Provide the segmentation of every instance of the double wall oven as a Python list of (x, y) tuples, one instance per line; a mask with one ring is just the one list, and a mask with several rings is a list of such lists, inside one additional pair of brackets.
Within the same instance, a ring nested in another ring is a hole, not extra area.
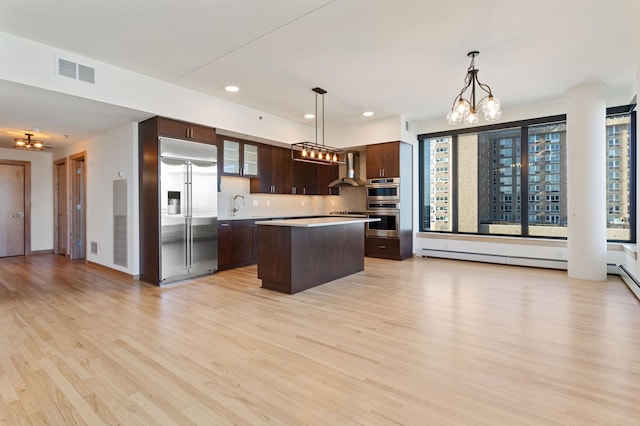
[(366, 232), (366, 236), (373, 237), (399, 237), (400, 204), (399, 178), (378, 178), (367, 180), (367, 209), (369, 218), (380, 219), (380, 221), (367, 223)]

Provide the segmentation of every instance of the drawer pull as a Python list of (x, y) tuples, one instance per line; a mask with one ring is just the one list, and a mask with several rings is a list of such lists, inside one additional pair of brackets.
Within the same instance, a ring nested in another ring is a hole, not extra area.
[(382, 249), (386, 249), (386, 246), (384, 245), (379, 245), (378, 248)]
[(229, 227), (229, 224), (220, 224), (220, 227)]

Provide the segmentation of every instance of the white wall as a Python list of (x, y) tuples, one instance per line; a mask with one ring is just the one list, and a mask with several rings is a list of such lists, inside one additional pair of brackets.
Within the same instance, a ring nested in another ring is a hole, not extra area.
[(31, 251), (53, 250), (53, 237), (54, 231), (53, 226), (53, 171), (52, 154), (49, 152), (36, 152), (14, 149), (0, 148), (0, 159), (14, 160), (31, 162)]
[[(87, 260), (133, 275), (139, 275), (138, 172), (138, 123), (129, 123), (121, 127), (83, 142), (64, 149), (57, 150), (54, 154), (55, 160), (86, 151), (85, 162), (87, 185), (86, 233), (87, 247), (86, 254)], [(113, 180), (127, 179), (127, 268), (113, 264)], [(90, 253), (90, 241), (99, 242), (99, 250), (97, 254)]]
[[(198, 92), (84, 57), (60, 49), (5, 33), (0, 31), (0, 49), (2, 56), (0, 63), (0, 79), (81, 97), (159, 115), (193, 122), (276, 141), (291, 143), (312, 139), (315, 131), (313, 127)], [(96, 68), (96, 84), (94, 85), (55, 75), (56, 56)]]

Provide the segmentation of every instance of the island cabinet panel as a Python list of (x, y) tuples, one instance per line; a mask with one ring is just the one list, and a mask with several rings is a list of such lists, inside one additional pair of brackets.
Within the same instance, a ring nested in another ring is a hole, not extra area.
[(291, 294), (364, 270), (364, 256), (363, 223), (353, 223), (333, 226), (307, 227), (298, 227), (258, 225), (259, 233), (258, 276), (262, 281), (262, 287), (281, 292)]
[(379, 144), (367, 145), (366, 150), (366, 173), (367, 179), (372, 179), (385, 177), (390, 178), (400, 177), (400, 142), (389, 142)]
[(250, 184), (250, 192), (255, 193), (292, 194), (292, 163), (290, 151), (289, 149), (266, 145), (260, 145), (258, 158), (259, 164), (258, 178), (252, 178)]
[(257, 251), (258, 237), (257, 226), (254, 220), (230, 220), (228, 221), (220, 221), (218, 225), (218, 256), (219, 270), (225, 270), (257, 263)]

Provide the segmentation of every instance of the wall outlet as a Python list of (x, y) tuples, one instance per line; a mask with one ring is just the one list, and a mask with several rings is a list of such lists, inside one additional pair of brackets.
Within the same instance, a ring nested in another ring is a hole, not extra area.
[(266, 205), (267, 207), (270, 206), (270, 200), (266, 200)]
[(301, 206), (304, 206), (305, 205), (305, 201), (303, 200), (301, 200)]
[(252, 200), (252, 206), (258, 206), (258, 200)]
[(335, 206), (335, 202), (333, 199), (331, 202), (331, 206)]

